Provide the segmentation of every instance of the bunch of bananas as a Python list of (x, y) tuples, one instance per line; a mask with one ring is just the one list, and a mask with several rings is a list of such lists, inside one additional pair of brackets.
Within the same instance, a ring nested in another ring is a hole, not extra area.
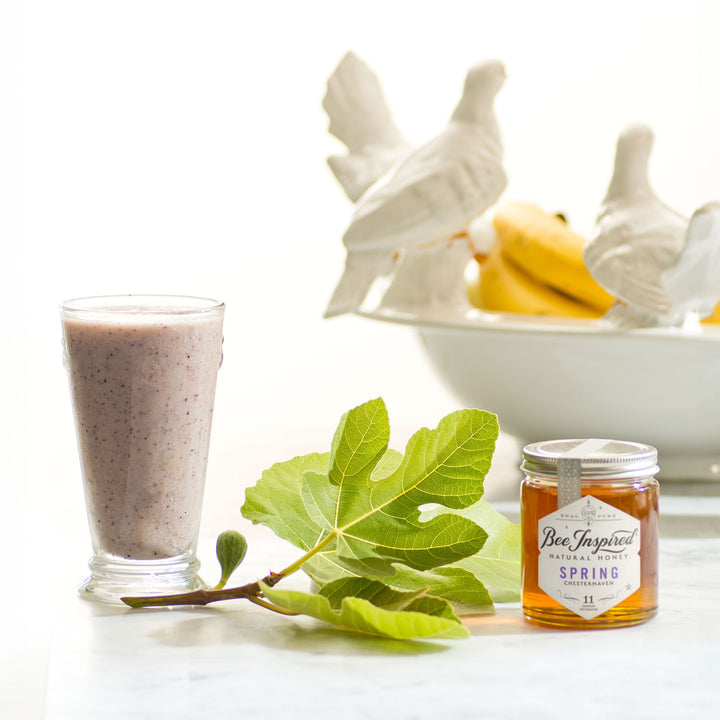
[[(468, 298), (474, 306), (488, 310), (560, 317), (597, 318), (605, 314), (615, 300), (593, 278), (586, 267), (583, 258), (584, 239), (570, 229), (562, 217), (549, 214), (535, 206), (521, 203), (508, 203), (496, 208), (493, 220), (497, 240), (488, 254), (476, 256), (479, 271), (468, 286)], [(704, 322), (720, 322), (720, 303), (713, 314)]]
[(584, 239), (570, 229), (561, 217), (550, 215), (532, 205), (517, 203), (508, 203), (497, 208), (493, 220), (497, 240), (487, 256), (478, 256), (479, 269), (478, 278), (469, 285), (468, 292), (470, 302), (477, 307), (489, 310), (566, 317), (601, 317), (613, 303), (613, 298), (592, 278), (583, 261)]

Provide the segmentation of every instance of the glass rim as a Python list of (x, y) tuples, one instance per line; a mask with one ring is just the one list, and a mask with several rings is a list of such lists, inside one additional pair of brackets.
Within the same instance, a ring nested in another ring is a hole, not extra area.
[(150, 316), (164, 315), (169, 316), (206, 314), (224, 312), (225, 303), (208, 297), (170, 294), (121, 294), (119, 295), (102, 295), (75, 297), (61, 303), (60, 310), (62, 314), (82, 315), (91, 314), (107, 316), (135, 315)]

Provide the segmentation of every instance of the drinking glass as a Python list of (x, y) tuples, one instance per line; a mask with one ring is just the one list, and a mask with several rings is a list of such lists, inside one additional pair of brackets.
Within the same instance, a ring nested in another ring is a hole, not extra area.
[(89, 563), (91, 575), (80, 587), (81, 597), (117, 603), (122, 596), (175, 593), (202, 588), (196, 552), (206, 472), (217, 375), (222, 359), (222, 328), (225, 305), (212, 299), (176, 296), (126, 295), (83, 298), (66, 301), (61, 308), (65, 362), (68, 372), (93, 555)]

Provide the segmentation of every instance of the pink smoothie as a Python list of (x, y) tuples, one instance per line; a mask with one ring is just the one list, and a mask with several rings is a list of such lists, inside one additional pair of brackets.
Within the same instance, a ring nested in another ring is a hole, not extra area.
[(129, 559), (160, 559), (181, 555), (194, 548), (199, 528), (217, 374), (221, 360), (222, 312), (172, 315), (135, 315), (117, 311), (105, 314), (63, 314), (63, 328), (90, 528), (95, 550)]

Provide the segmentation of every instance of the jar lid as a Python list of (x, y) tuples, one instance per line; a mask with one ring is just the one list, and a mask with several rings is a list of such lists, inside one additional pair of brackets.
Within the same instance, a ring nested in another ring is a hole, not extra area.
[(563, 439), (532, 443), (524, 447), (521, 468), (528, 473), (550, 477), (556, 477), (558, 473), (558, 466), (561, 461), (572, 459), (579, 463), (582, 476), (598, 480), (620, 478), (642, 477), (654, 475), (660, 470), (657, 464), (657, 450), (652, 446), (636, 442), (594, 438), (590, 439)]

